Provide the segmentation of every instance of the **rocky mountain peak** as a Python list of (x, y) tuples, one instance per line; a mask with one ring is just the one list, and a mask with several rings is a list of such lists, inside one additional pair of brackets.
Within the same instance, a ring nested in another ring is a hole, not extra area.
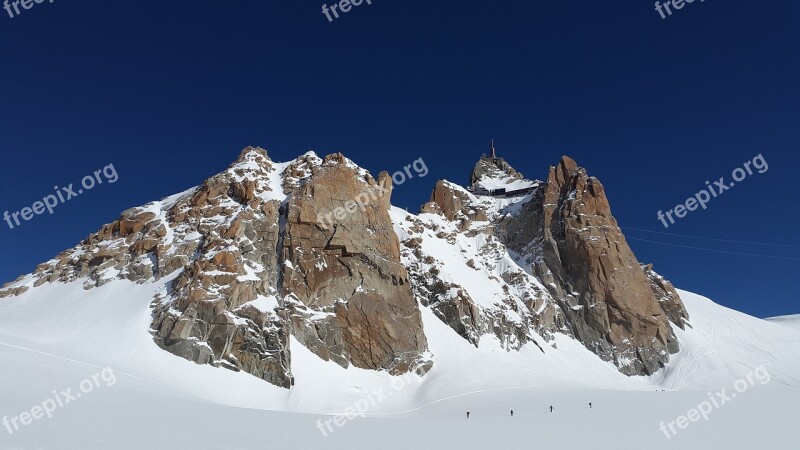
[[(157, 346), (194, 362), (245, 371), (279, 386), (292, 386), (290, 335), (324, 359), (343, 365), (401, 373), (429, 366), (420, 313), (409, 286), (407, 273), (399, 258), (399, 243), (388, 214), (392, 180), (384, 172), (378, 180), (339, 153), (320, 158), (311, 151), (287, 163), (274, 163), (263, 148), (247, 147), (225, 171), (204, 181), (200, 186), (174, 196), (123, 212), (120, 218), (47, 263), (2, 291), (1, 295), (15, 295), (47, 282), (82, 282), (85, 289), (98, 288), (114, 280), (164, 285), (153, 301), (152, 333)], [(350, 208), (357, 199), (364, 199), (363, 207)], [(328, 218), (327, 228), (321, 218)]]
[(493, 150), (475, 165), (468, 188), (444, 180), (438, 181), (420, 216), (412, 215), (391, 206), (392, 178), (384, 171), (376, 178), (339, 152), (321, 158), (311, 151), (285, 163), (273, 162), (264, 148), (247, 147), (225, 171), (184, 192), (127, 211), (76, 246), (0, 289), (0, 298), (17, 295), (46, 283), (81, 283), (85, 289), (97, 289), (112, 281), (155, 285), (150, 330), (156, 346), (191, 361), (242, 371), (287, 388), (293, 385), (290, 337), (323, 359), (342, 365), (399, 374), (414, 370), (423, 374), (432, 364), (420, 311), (425, 307), (474, 346), (491, 337), (511, 352), (531, 343), (546, 353), (555, 350), (555, 334), (570, 336), (626, 374), (651, 374), (665, 365), (678, 346), (670, 324), (683, 327), (688, 317), (672, 284), (636, 260), (613, 216), (601, 182), (564, 156), (543, 182), (525, 179)]
[(557, 166), (551, 168), (550, 173), (553, 175), (553, 179), (559, 186), (563, 186), (578, 169), (579, 168), (576, 162), (571, 158), (565, 155), (563, 155)]
[(510, 164), (506, 162), (504, 158), (488, 155), (483, 155), (475, 165), (470, 176), (470, 188), (475, 189), (482, 187), (482, 181), (490, 180), (495, 183), (510, 182), (516, 180), (521, 180), (524, 178), (522, 174), (516, 171)]
[[(621, 371), (628, 374), (652, 374), (667, 363), (670, 354), (677, 351), (677, 342), (669, 321), (682, 328), (688, 316), (672, 286), (652, 271), (652, 266), (642, 266), (632, 252), (614, 218), (603, 185), (569, 157), (563, 156), (556, 166), (551, 167), (545, 182), (527, 181), (503, 160), (492, 155), (482, 157), (473, 172), (473, 183), (467, 191), (449, 182), (439, 182), (422, 212), (441, 215), (454, 224), (456, 232), (466, 238), (479, 233), (497, 238), (496, 251), (508, 253), (547, 293), (538, 292), (537, 311), (526, 311), (540, 336), (557, 331), (573, 336), (602, 358), (614, 362)], [(478, 316), (496, 317), (494, 307), (480, 308), (461, 297), (457, 299), (439, 299), (434, 303), (444, 311), (465, 309), (464, 302), (482, 311)], [(480, 332), (465, 332), (469, 327), (460, 320), (451, 324), (466, 335), (480, 335)], [(505, 280), (509, 277), (506, 272), (498, 274)], [(505, 288), (511, 293), (512, 285)]]
[(256, 147), (248, 146), (243, 149), (240, 153), (238, 157), (231, 165), (231, 167), (233, 166), (251, 161), (265, 160), (270, 161), (267, 150), (260, 147)]

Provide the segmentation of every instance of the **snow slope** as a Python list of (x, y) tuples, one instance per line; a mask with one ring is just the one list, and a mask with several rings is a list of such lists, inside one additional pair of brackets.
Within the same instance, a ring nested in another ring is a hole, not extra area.
[(800, 329), (800, 314), (796, 315), (791, 315), (774, 317), (766, 319), (768, 321), (797, 329)]
[[(321, 445), (331, 448), (406, 448), (410, 445), (431, 446), (438, 443), (465, 448), (537, 444), (552, 446), (618, 448), (646, 443), (648, 448), (674, 448), (679, 442), (691, 448), (750, 448), (754, 446), (788, 448), (800, 438), (794, 422), (800, 393), (800, 330), (732, 311), (695, 294), (680, 292), (692, 319), (692, 329), (676, 330), (683, 349), (665, 370), (651, 377), (627, 378), (572, 339), (557, 336), (557, 350), (544, 346), (546, 354), (530, 344), (517, 353), (504, 351), (496, 341), (484, 338), (477, 350), (423, 307), (423, 320), (436, 365), (422, 380), (416, 376), (398, 378), (323, 361), (294, 341), (291, 346), (296, 386), (289, 392), (245, 374), (194, 364), (158, 349), (147, 332), (150, 317), (149, 302), (157, 285), (136, 285), (123, 281), (115, 281), (85, 292), (80, 283), (44, 285), (21, 296), (0, 301), (0, 415), (14, 417), (53, 396), (52, 391), (74, 387), (103, 368), (112, 367), (118, 382), (113, 386), (105, 386), (56, 411), (52, 419), (42, 418), (10, 435), (0, 427), (0, 448), (108, 449), (115, 448), (304, 448)], [(755, 385), (732, 402), (668, 440), (658, 428), (659, 422), (673, 420), (708, 397), (707, 392), (728, 388), (763, 363), (772, 381)], [(318, 424), (369, 400), (364, 418), (356, 418), (324, 436)], [(557, 408), (554, 414), (545, 413), (549, 404)]]

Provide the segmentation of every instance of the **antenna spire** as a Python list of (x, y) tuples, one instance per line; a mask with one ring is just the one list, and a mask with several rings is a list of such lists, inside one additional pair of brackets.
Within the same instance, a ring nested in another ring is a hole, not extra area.
[(494, 158), (496, 157), (496, 151), (494, 145), (494, 141), (495, 140), (491, 139), (491, 157)]

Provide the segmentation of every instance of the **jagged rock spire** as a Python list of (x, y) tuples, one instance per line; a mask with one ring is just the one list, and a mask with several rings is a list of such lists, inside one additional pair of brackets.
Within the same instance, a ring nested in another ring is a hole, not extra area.
[(482, 178), (487, 177), (499, 179), (524, 179), (523, 175), (518, 172), (512, 167), (501, 157), (497, 157), (493, 138), (491, 141), (490, 153), (487, 157), (484, 153), (471, 171), (469, 187), (472, 189), (476, 188), (478, 183)]

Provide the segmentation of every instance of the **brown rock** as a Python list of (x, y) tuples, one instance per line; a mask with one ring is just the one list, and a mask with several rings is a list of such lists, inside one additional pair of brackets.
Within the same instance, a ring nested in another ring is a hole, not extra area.
[(148, 222), (156, 217), (155, 213), (147, 212), (141, 214), (120, 219), (118, 224), (119, 228), (119, 235), (123, 237), (138, 233), (143, 231)]
[(591, 177), (570, 158), (564, 156), (557, 167), (552, 167), (543, 193), (542, 214), (532, 223), (541, 223), (543, 234), (544, 265), (537, 266), (540, 276), (546, 278), (551, 274), (556, 287), (552, 288), (554, 297), (565, 298), (568, 306), (564, 309), (576, 337), (602, 357), (614, 360), (623, 372), (630, 374), (652, 374), (668, 361), (670, 353), (677, 351), (677, 341), (669, 324), (669, 318), (656, 298), (647, 276), (628, 245), (611, 212), (602, 183)]
[(427, 348), (419, 309), (406, 281), (408, 277), (399, 257), (399, 243), (386, 207), (389, 203), (390, 178), (384, 175), (377, 183), (369, 176), (365, 181), (339, 153), (325, 158), (325, 163), (290, 197), (283, 253), (283, 294), (294, 294), (305, 308), (335, 314), (335, 321), (326, 318), (323, 322), (333, 340), (324, 344), (318, 335), (307, 328), (294, 327), (292, 332), (308, 347), (322, 356), (339, 362), (348, 361), (358, 367), (389, 370), (395, 373), (402, 373), (418, 361)]

